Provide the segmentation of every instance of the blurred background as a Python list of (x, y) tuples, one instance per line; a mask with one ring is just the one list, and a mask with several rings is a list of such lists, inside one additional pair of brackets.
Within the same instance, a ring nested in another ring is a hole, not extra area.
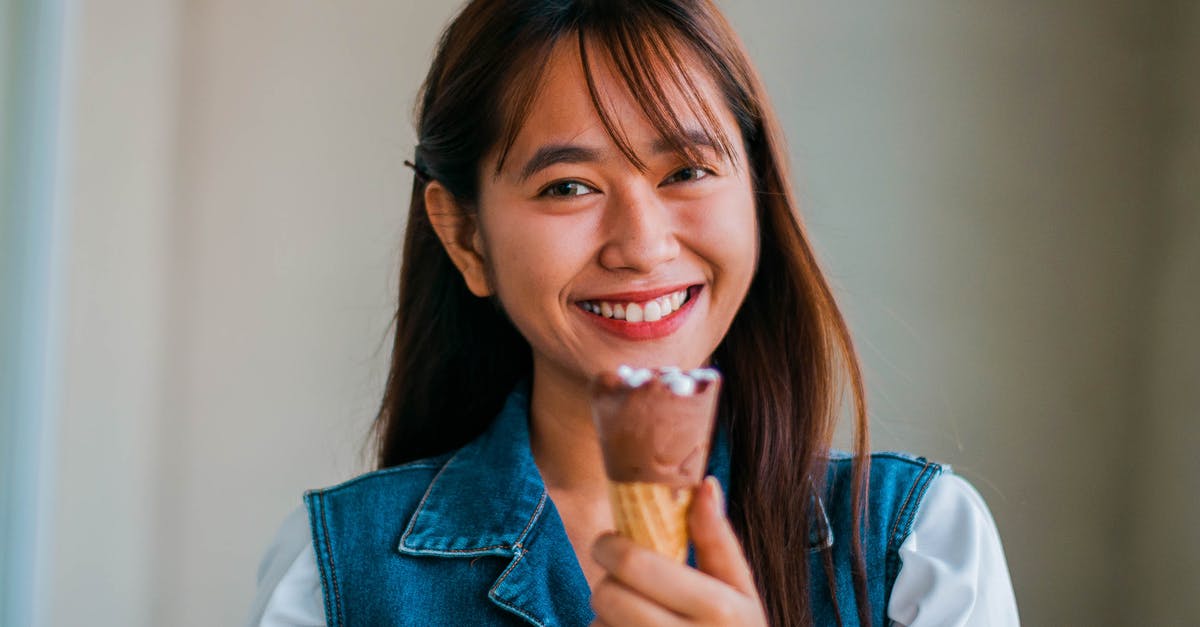
[[(269, 0), (0, 0), (0, 557), (0, 625), (239, 625), (246, 617), (262, 552), (305, 488), (328, 485), (368, 469), (363, 446), (386, 372), (399, 250), (411, 181), (412, 105), (436, 39), (458, 2)], [(853, 326), (866, 367), (875, 447), (910, 450), (950, 463), (985, 495), (1001, 531), (1025, 625), (1183, 625), (1200, 617), (1200, 147), (1200, 3), (1188, 1), (868, 2), (729, 0), (722, 3), (756, 60), (786, 127), (805, 216)]]

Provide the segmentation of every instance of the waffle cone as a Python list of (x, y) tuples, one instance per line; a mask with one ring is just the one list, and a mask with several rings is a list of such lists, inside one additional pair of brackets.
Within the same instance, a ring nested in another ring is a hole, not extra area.
[(662, 484), (637, 482), (609, 482), (609, 491), (617, 533), (631, 539), (636, 543), (671, 558), (680, 563), (686, 562), (688, 545), (687, 514), (694, 492), (693, 488), (678, 488)]

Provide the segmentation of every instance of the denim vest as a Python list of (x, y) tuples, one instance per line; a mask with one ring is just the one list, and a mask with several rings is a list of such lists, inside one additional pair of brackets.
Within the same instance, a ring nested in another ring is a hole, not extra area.
[[(529, 385), (516, 388), (490, 427), (479, 437), (455, 452), (366, 474), (335, 487), (307, 492), (305, 496), (324, 596), (327, 623), (330, 627), (393, 625), (500, 625), (579, 626), (591, 623), (590, 590), (554, 504), (549, 498), (529, 448)], [(873, 624), (885, 625), (887, 600), (899, 569), (898, 548), (907, 536), (927, 487), (942, 470), (939, 465), (899, 454), (873, 454), (869, 488), (869, 518), (863, 522), (862, 538)], [(838, 624), (823, 565), (822, 550), (831, 549), (839, 612), (844, 625), (859, 625), (850, 565), (851, 457), (840, 453), (830, 460), (827, 498), (818, 502), (805, 554), (796, 559), (809, 559), (811, 602), (816, 625)], [(728, 487), (730, 454), (726, 437), (718, 429), (707, 471)]]

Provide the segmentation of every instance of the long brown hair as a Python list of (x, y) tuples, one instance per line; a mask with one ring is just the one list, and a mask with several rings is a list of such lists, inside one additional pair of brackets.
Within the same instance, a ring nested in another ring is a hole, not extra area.
[[(592, 86), (592, 54), (605, 54), (658, 133), (686, 153), (685, 132), (665, 96), (667, 86), (689, 96), (688, 105), (702, 122), (716, 119), (691, 80), (684, 59), (701, 61), (737, 122), (755, 184), (761, 248), (759, 263), (746, 298), (714, 355), (727, 379), (718, 418), (730, 434), (732, 454), (731, 520), (743, 545), (772, 625), (811, 625), (806, 550), (812, 503), (824, 491), (830, 445), (843, 393), (848, 391), (854, 410), (853, 578), (861, 623), (870, 623), (860, 531), (866, 504), (868, 434), (861, 374), (849, 333), (805, 233), (790, 185), (783, 137), (760, 80), (732, 29), (710, 0), (476, 0), (468, 4), (444, 32), (418, 102), (416, 169), (403, 255), (392, 364), (376, 425), (379, 467), (388, 467), (455, 449), (484, 431), (517, 381), (531, 374), (530, 348), (495, 301), (473, 297), (436, 236), (426, 213), (423, 188), (430, 178), (441, 183), (467, 211), (476, 210), (483, 158), (498, 149), (500, 167), (524, 120), (548, 56), (557, 43), (576, 38), (595, 107), (613, 139), (631, 161), (640, 163)], [(717, 136), (712, 142), (731, 153), (730, 138)], [(832, 583), (829, 551), (824, 566)]]

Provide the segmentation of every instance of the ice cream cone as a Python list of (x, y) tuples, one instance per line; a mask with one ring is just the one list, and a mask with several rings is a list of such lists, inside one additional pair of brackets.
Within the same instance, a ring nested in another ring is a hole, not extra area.
[(702, 482), (714, 423), (721, 378), (719, 373), (711, 369), (683, 370), (679, 368), (639, 369), (624, 366), (615, 373), (603, 373), (593, 382), (592, 409), (609, 484), (609, 493), (617, 532), (638, 544), (682, 563), (686, 562), (688, 546), (687, 514), (696, 487)]
[(694, 488), (678, 488), (663, 484), (639, 482), (609, 482), (609, 492), (617, 532), (644, 547), (651, 549), (680, 563), (686, 562), (688, 545), (687, 514), (694, 492)]

